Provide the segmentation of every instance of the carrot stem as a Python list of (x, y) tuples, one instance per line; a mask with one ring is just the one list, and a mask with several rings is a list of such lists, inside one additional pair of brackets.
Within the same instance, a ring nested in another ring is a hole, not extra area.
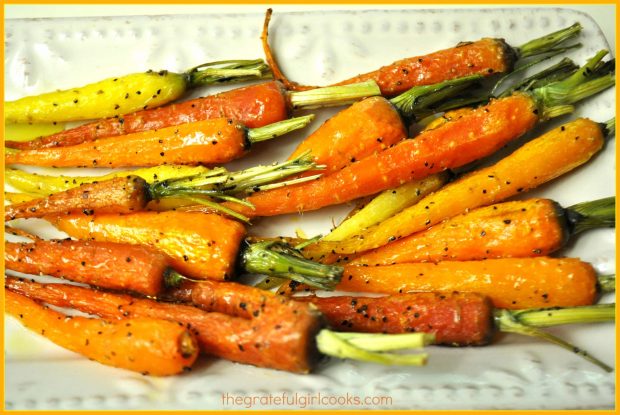
[(579, 68), (570, 58), (565, 58), (556, 64), (546, 68), (535, 74), (524, 79), (520, 82), (507, 89), (498, 95), (497, 92), (505, 80), (516, 72), (520, 72), (547, 59), (543, 58), (521, 66), (511, 73), (501, 78), (494, 86), (490, 95), (501, 97), (507, 96), (518, 90), (529, 90), (537, 88), (553, 82), (562, 80), (573, 74)]
[(615, 117), (611, 119), (604, 123), (604, 133), (606, 137), (609, 137), (615, 134)]
[(501, 309), (495, 313), (495, 322), (499, 331), (510, 333), (514, 333), (537, 338), (544, 340), (570, 351), (601, 368), (607, 372), (612, 372), (613, 368), (592, 356), (587, 352), (556, 336), (533, 327), (521, 323), (510, 311)]
[(607, 293), (614, 292), (615, 290), (615, 274), (612, 274), (608, 275), (600, 275), (597, 277), (597, 281), (601, 292), (603, 293)]
[(430, 333), (421, 333), (423, 332), (413, 333), (389, 334), (352, 332), (338, 332), (337, 336), (360, 348), (365, 350), (382, 352), (394, 350), (411, 349), (421, 349), (429, 345), (434, 343), (434, 335)]
[[(518, 322), (529, 326), (538, 328), (569, 324), (591, 323), (615, 321), (615, 303), (611, 304), (600, 304), (584, 306), (561, 308), (546, 308), (534, 309), (514, 310), (509, 312)], [(503, 318), (499, 312), (500, 316), (497, 318)]]
[(250, 129), (247, 130), (247, 140), (252, 144), (259, 142), (266, 141), (276, 137), (278, 137), (292, 131), (303, 128), (309, 124), (314, 118), (314, 114), (309, 114), (311, 115), (302, 116), (289, 119), (274, 123), (261, 127)]
[[(425, 364), (427, 360), (427, 353), (411, 354), (404, 354), (384, 353), (373, 351), (373, 349), (366, 349), (353, 342), (342, 335), (344, 333), (337, 333), (327, 329), (322, 329), (316, 337), (317, 346), (320, 352), (326, 355), (342, 358), (351, 359), (388, 365), (405, 365), (420, 366)], [(389, 344), (391, 340), (396, 341), (400, 340), (393, 337), (399, 335), (378, 335), (385, 337), (381, 340), (386, 343), (385, 347), (389, 350), (394, 350), (389, 348)], [(416, 343), (420, 341), (424, 343), (431, 341), (433, 337), (426, 334), (416, 333), (414, 335), (421, 334), (420, 339), (416, 339)]]
[(391, 99), (390, 101), (399, 111), (404, 116), (419, 119), (428, 113), (426, 110), (432, 105), (457, 94), (468, 88), (477, 81), (483, 79), (483, 75), (471, 75), (430, 85), (416, 86), (406, 92)]
[(222, 83), (242, 82), (259, 79), (263, 79), (271, 77), (271, 72), (269, 66), (260, 58), (255, 60), (226, 60), (207, 63), (192, 68), (186, 72), (189, 82), (190, 87)]
[(556, 46), (577, 35), (581, 32), (582, 28), (581, 23), (576, 23), (568, 27), (557, 31), (536, 39), (527, 42), (519, 47), (515, 48), (518, 55), (521, 59), (550, 52), (553, 51)]
[(371, 80), (347, 85), (316, 88), (311, 90), (296, 92), (290, 92), (289, 96), (292, 109), (307, 109), (320, 108), (350, 104), (362, 98), (373, 96), (382, 95), (379, 87), (375, 81)]
[(240, 264), (241, 268), (251, 273), (268, 275), (291, 280), (324, 290), (333, 290), (340, 281), (343, 271), (343, 267), (322, 264), (307, 260), (298, 251), (283, 243), (276, 241), (263, 241), (245, 246), (241, 254)]
[(570, 227), (573, 234), (577, 234), (583, 231), (595, 228), (608, 227), (615, 227), (615, 196), (602, 199), (580, 203), (567, 208), (565, 212)]

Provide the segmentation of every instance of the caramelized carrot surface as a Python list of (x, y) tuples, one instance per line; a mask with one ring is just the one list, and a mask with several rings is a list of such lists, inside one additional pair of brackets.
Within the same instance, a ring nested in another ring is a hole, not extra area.
[(316, 347), (313, 342), (306, 342), (307, 335), (302, 335), (298, 332), (289, 332), (288, 329), (307, 328), (314, 330), (314, 326), (287, 326), (275, 324), (261, 324), (261, 320), (230, 316), (217, 312), (207, 312), (193, 306), (136, 298), (128, 295), (108, 293), (81, 287), (58, 284), (42, 284), (9, 277), (4, 281), (7, 288), (37, 300), (62, 307), (71, 307), (109, 319), (123, 319), (133, 317), (144, 317), (164, 319), (181, 323), (189, 327), (196, 334), (201, 350), (205, 353), (238, 362), (299, 373), (308, 373), (315, 364), (315, 356)]
[(407, 130), (397, 111), (389, 101), (381, 97), (371, 97), (355, 103), (326, 121), (320, 128), (303, 140), (289, 158), (292, 159), (309, 150), (317, 164), (325, 165), (326, 169), (320, 171), (323, 175), (337, 171), (350, 164), (374, 153), (383, 150), (407, 137)]
[(248, 197), (247, 201), (253, 204), (255, 209), (233, 204), (229, 205), (247, 216), (270, 216), (288, 213), (315, 210), (326, 206), (343, 203), (361, 197), (376, 193), (414, 179), (419, 179), (450, 168), (455, 168), (491, 154), (510, 141), (522, 135), (534, 126), (538, 119), (535, 103), (527, 94), (516, 94), (509, 97), (492, 101), (488, 105), (475, 109), (469, 115), (444, 124), (437, 128), (423, 132), (414, 139), (405, 140), (390, 148), (362, 159), (338, 171), (307, 183), (260, 192)]
[(172, 322), (158, 319), (134, 318), (117, 321), (107, 321), (76, 316), (71, 317), (43, 306), (31, 299), (10, 290), (5, 290), (5, 308), (8, 313), (20, 321), (24, 326), (63, 347), (104, 364), (157, 376), (173, 375), (190, 369), (198, 355), (198, 347), (195, 336), (184, 327)]
[(7, 146), (20, 149), (33, 149), (60, 146), (72, 146), (87, 141), (93, 141), (97, 139), (159, 129), (202, 120), (217, 118), (230, 118), (242, 123), (249, 128), (255, 128), (286, 119), (289, 115), (288, 99), (282, 85), (277, 82), (266, 82), (169, 105), (153, 109), (147, 109), (115, 118), (110, 118), (86, 124), (35, 140), (24, 142), (6, 142)]
[(346, 296), (319, 297), (313, 296), (294, 297), (296, 301), (311, 302), (325, 315), (331, 326), (340, 331), (398, 334), (412, 332), (426, 332), (435, 334), (435, 343), (456, 346), (485, 345), (489, 343), (495, 331), (493, 323), (493, 307), (488, 298), (476, 293), (424, 293), (420, 292), (379, 297)]
[(44, 198), (39, 198), (12, 205), (5, 206), (5, 221), (21, 218), (39, 218), (49, 215), (69, 213), (80, 213), (86, 216), (92, 215), (95, 211), (102, 213), (110, 212), (119, 213), (125, 213), (144, 209), (149, 200), (145, 179), (132, 175), (124, 177), (119, 177), (99, 182), (86, 183), (78, 187), (54, 194)]
[(231, 119), (218, 118), (209, 120), (183, 124), (171, 127), (100, 139), (90, 142), (84, 142), (76, 145), (37, 149), (7, 153), (4, 161), (9, 164), (17, 163), (41, 166), (66, 167), (102, 167), (153, 166), (164, 164), (196, 165), (201, 164), (219, 164), (228, 162), (244, 155), (249, 146), (247, 139), (245, 126)]
[(351, 265), (388, 265), (398, 263), (451, 260), (462, 261), (495, 258), (545, 256), (557, 250), (565, 244), (569, 236), (562, 208), (556, 203), (547, 199), (531, 199), (497, 204), (480, 208), (444, 221), (428, 229), (368, 252), (351, 261)]
[(561, 258), (538, 257), (536, 258), (520, 258), (492, 259), (480, 261), (445, 261), (438, 263), (411, 263), (372, 267), (366, 266), (346, 266), (342, 280), (337, 289), (348, 291), (374, 292), (392, 294), (422, 291), (463, 292), (476, 292), (490, 297), (495, 307), (510, 309), (575, 306), (594, 304), (597, 293), (597, 280), (595, 271), (590, 264), (573, 258)]
[(231, 279), (234, 275), (235, 264), (242, 239), (245, 235), (245, 227), (239, 222), (225, 218), (219, 215), (196, 212), (180, 212), (176, 211), (156, 212), (149, 211), (122, 215), (116, 214), (96, 214), (91, 216), (79, 215), (62, 215), (48, 219), (61, 230), (78, 239), (148, 245), (166, 254), (171, 260), (170, 265), (179, 272), (187, 276), (200, 279), (215, 279), (220, 280)]
[(390, 242), (423, 230), (444, 220), (469, 210), (499, 202), (515, 195), (537, 187), (584, 164), (603, 148), (605, 139), (601, 125), (591, 120), (581, 118), (556, 128), (525, 144), (514, 152), (493, 165), (470, 173), (429, 195), (416, 204), (376, 226), (360, 232), (357, 236), (344, 241), (336, 242), (320, 241), (303, 249), (307, 255), (316, 258), (332, 252), (348, 254), (362, 252), (382, 246)]
[(44, 274), (106, 288), (131, 291), (153, 296), (162, 292), (164, 274), (168, 267), (168, 258), (160, 252), (147, 246), (93, 241), (59, 240), (37, 240), (31, 243), (17, 243), (5, 242), (4, 260), (6, 269), (29, 274)]

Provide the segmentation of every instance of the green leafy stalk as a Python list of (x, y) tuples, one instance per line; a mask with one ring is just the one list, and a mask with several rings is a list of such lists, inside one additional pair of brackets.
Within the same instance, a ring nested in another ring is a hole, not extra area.
[(424, 333), (414, 333), (392, 334), (390, 335), (375, 333), (340, 332), (336, 334), (342, 339), (347, 341), (355, 346), (365, 350), (382, 352), (387, 351), (409, 349), (421, 349), (433, 343), (435, 339), (434, 334)]
[(615, 227), (615, 196), (581, 203), (566, 208), (565, 213), (570, 228), (573, 234), (577, 234), (583, 231), (596, 228), (609, 227)]
[(291, 280), (324, 290), (333, 290), (340, 281), (343, 271), (342, 267), (317, 263), (304, 258), (299, 251), (280, 241), (265, 241), (250, 244), (242, 251), (240, 263), (241, 268), (250, 273), (267, 275)]
[(432, 85), (418, 86), (414, 87), (392, 99), (390, 101), (399, 111), (403, 116), (418, 119), (429, 113), (427, 111), (432, 105), (444, 100), (464, 91), (483, 78), (481, 75), (473, 75), (440, 82)]
[(517, 55), (521, 58), (525, 58), (546, 53), (553, 51), (555, 47), (569, 39), (573, 38), (581, 32), (582, 28), (579, 22), (560, 30), (530, 41), (516, 48)]
[(615, 304), (596, 304), (586, 306), (572, 307), (560, 308), (562, 307), (551, 308), (529, 309), (510, 311), (510, 315), (518, 322), (525, 325), (539, 328), (570, 324), (607, 322), (615, 320)]
[(611, 119), (604, 123), (605, 136), (608, 137), (609, 137), (615, 134), (615, 117)]
[(247, 222), (249, 219), (214, 201), (216, 199), (231, 201), (249, 206), (252, 205), (235, 196), (249, 194), (256, 191), (285, 186), (316, 179), (317, 175), (284, 181), (279, 181), (290, 176), (294, 176), (309, 170), (315, 170), (323, 168), (314, 162), (310, 154), (306, 152), (295, 158), (280, 164), (276, 163), (270, 166), (258, 166), (236, 172), (230, 172), (223, 168), (216, 168), (200, 174), (154, 182), (147, 186), (150, 200), (157, 200), (171, 197), (185, 199), (192, 202), (204, 205)]
[[(499, 331), (510, 333), (514, 333), (537, 338), (550, 342), (576, 354), (588, 361), (598, 366), (609, 373), (614, 369), (592, 356), (587, 352), (556, 336), (538, 329), (538, 328), (527, 325), (519, 321), (512, 311), (502, 309), (495, 312), (495, 323)], [(550, 318), (554, 317), (552, 313)], [(522, 314), (521, 318), (524, 318)]]
[[(320, 352), (326, 355), (346, 359), (350, 359), (387, 365), (403, 365), (420, 366), (426, 364), (427, 358), (427, 353), (409, 354), (383, 353), (375, 350), (393, 350), (390, 346), (390, 340), (398, 342), (393, 336), (400, 336), (398, 335), (375, 335), (378, 336), (383, 336), (383, 347), (366, 349), (348, 339), (341, 333), (334, 332), (323, 328), (316, 337), (317, 346)], [(420, 333), (414, 333), (421, 335), (420, 339), (416, 339), (416, 343), (420, 342), (428, 344), (427, 342), (432, 340), (432, 336)], [(402, 348), (403, 344), (399, 344), (398, 350)]]
[(309, 109), (345, 105), (350, 104), (360, 99), (372, 96), (382, 95), (380, 89), (375, 81), (371, 80), (364, 82), (346, 85), (325, 87), (304, 91), (297, 91), (289, 93), (290, 102), (293, 109)]
[(266, 141), (271, 139), (288, 133), (292, 131), (306, 127), (314, 118), (313, 114), (297, 117), (270, 124), (262, 127), (247, 129), (247, 139), (252, 144), (259, 142)]
[(272, 77), (269, 66), (261, 59), (255, 60), (225, 60), (207, 63), (194, 67), (186, 72), (189, 80), (190, 87), (220, 83), (225, 83), (242, 82)]
[(574, 109), (572, 104), (613, 86), (615, 82), (615, 78), (613, 74), (608, 72), (613, 70), (609, 65), (602, 61), (603, 57), (607, 55), (609, 51), (601, 50), (583, 66), (573, 74), (566, 79), (548, 84), (533, 90), (532, 93), (542, 110), (541, 119), (546, 119), (572, 112)]
[(491, 94), (500, 97), (506, 97), (516, 91), (525, 91), (537, 88), (553, 82), (560, 81), (573, 74), (579, 68), (570, 58), (564, 58), (559, 62), (535, 74), (524, 79), (518, 83), (499, 94), (497, 94), (498, 89), (509, 76), (519, 71), (519, 72), (546, 60), (546, 57), (529, 63), (518, 68), (498, 81), (494, 86)]

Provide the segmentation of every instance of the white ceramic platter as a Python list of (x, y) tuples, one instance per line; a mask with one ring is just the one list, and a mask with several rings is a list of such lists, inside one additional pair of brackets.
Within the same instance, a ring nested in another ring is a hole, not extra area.
[[(390, 397), (391, 402), (357, 406), (328, 399), (325, 404), (307, 405), (316, 408), (457, 409), (552, 409), (613, 408), (615, 399), (615, 373), (608, 374), (565, 351), (537, 341), (510, 335), (498, 339), (492, 347), (459, 349), (431, 347), (429, 365), (419, 368), (385, 367), (334, 360), (322, 363), (314, 374), (303, 376), (216, 360), (203, 360), (191, 373), (161, 380), (99, 365), (57, 347), (20, 327), (15, 321), (7, 317), (5, 328), (6, 409), (244, 409), (244, 405), (235, 406), (221, 396), (287, 396), (284, 406), (255, 403), (254, 408), (301, 408), (307, 396), (358, 397)], [(78, 85), (107, 77), (152, 68), (180, 71), (203, 62), (223, 59), (263, 57), (259, 37), (263, 14), (214, 14), (205, 7), (205, 14), (172, 16), (6, 20), (5, 90), (7, 99)], [(590, 17), (569, 9), (412, 10), (276, 13), (271, 25), (272, 45), (290, 78), (310, 84), (327, 84), (405, 57), (418, 55), (482, 37), (503, 37), (513, 46), (579, 21), (583, 24), (582, 48), (569, 54), (579, 64), (596, 51), (608, 47), (605, 38)], [(606, 149), (586, 166), (534, 192), (559, 201), (563, 206), (615, 194), (615, 139), (611, 140)], [(293, 235), (297, 228), (310, 235), (326, 232), (345, 215), (350, 205), (297, 216), (291, 215), (257, 222), (251, 232), (263, 235)], [(615, 271), (615, 233), (609, 229), (590, 232), (574, 240), (560, 255), (577, 256), (593, 263), (602, 274)], [(560, 328), (553, 331), (587, 349), (604, 361), (614, 366), (615, 337), (613, 324)], [(251, 156), (230, 166), (235, 168), (284, 159), (308, 131), (316, 129), (334, 110), (322, 110), (307, 131), (257, 147)], [(577, 113), (603, 122), (614, 115), (615, 91), (608, 91), (581, 105)], [(53, 237), (56, 233), (38, 221), (20, 224)], [(553, 123), (539, 127), (528, 138), (550, 128)], [(205, 95), (206, 89), (195, 91), (192, 96)]]

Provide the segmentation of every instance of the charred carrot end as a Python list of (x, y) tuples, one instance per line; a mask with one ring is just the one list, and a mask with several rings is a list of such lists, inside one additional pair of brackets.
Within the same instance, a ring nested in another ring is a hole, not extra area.
[(121, 212), (125, 213), (143, 209), (149, 201), (148, 191), (146, 182), (142, 178), (135, 176), (113, 178), (101, 183), (90, 183), (47, 197), (7, 206), (5, 210), (5, 221), (21, 218), (30, 218), (63, 213), (74, 213), (79, 212), (86, 216), (92, 215), (96, 209), (99, 212)]
[(489, 296), (492, 300), (495, 307), (510, 309), (559, 306), (563, 307), (593, 304), (597, 296), (597, 280), (595, 271), (589, 263), (570, 258), (559, 259), (545, 257), (523, 258), (496, 259), (481, 261), (446, 261), (435, 264), (431, 263), (413, 263), (374, 267), (358, 266), (346, 266), (338, 290), (389, 293), (404, 293), (418, 291), (445, 291), (476, 292)]
[(44, 274), (110, 289), (131, 291), (155, 297), (162, 292), (164, 275), (168, 267), (168, 258), (163, 254), (146, 246), (90, 241), (60, 240), (47, 241), (39, 240), (32, 243), (17, 243), (5, 242), (5, 268), (28, 274)]
[(489, 343), (494, 333), (492, 306), (488, 297), (475, 293), (411, 293), (376, 298), (355, 296), (314, 297), (294, 297), (298, 301), (311, 302), (325, 315), (331, 326), (340, 331), (347, 331), (377, 333), (399, 333), (426, 332), (435, 334), (435, 343), (455, 346), (482, 345)]
[(6, 311), (17, 319), (28, 328), (61, 346), (104, 364), (156, 376), (165, 376), (177, 374), (190, 369), (199, 354), (195, 336), (185, 328), (169, 321), (150, 319), (129, 319), (115, 322), (79, 317), (71, 317), (45, 307), (34, 301), (13, 291), (5, 290)]

